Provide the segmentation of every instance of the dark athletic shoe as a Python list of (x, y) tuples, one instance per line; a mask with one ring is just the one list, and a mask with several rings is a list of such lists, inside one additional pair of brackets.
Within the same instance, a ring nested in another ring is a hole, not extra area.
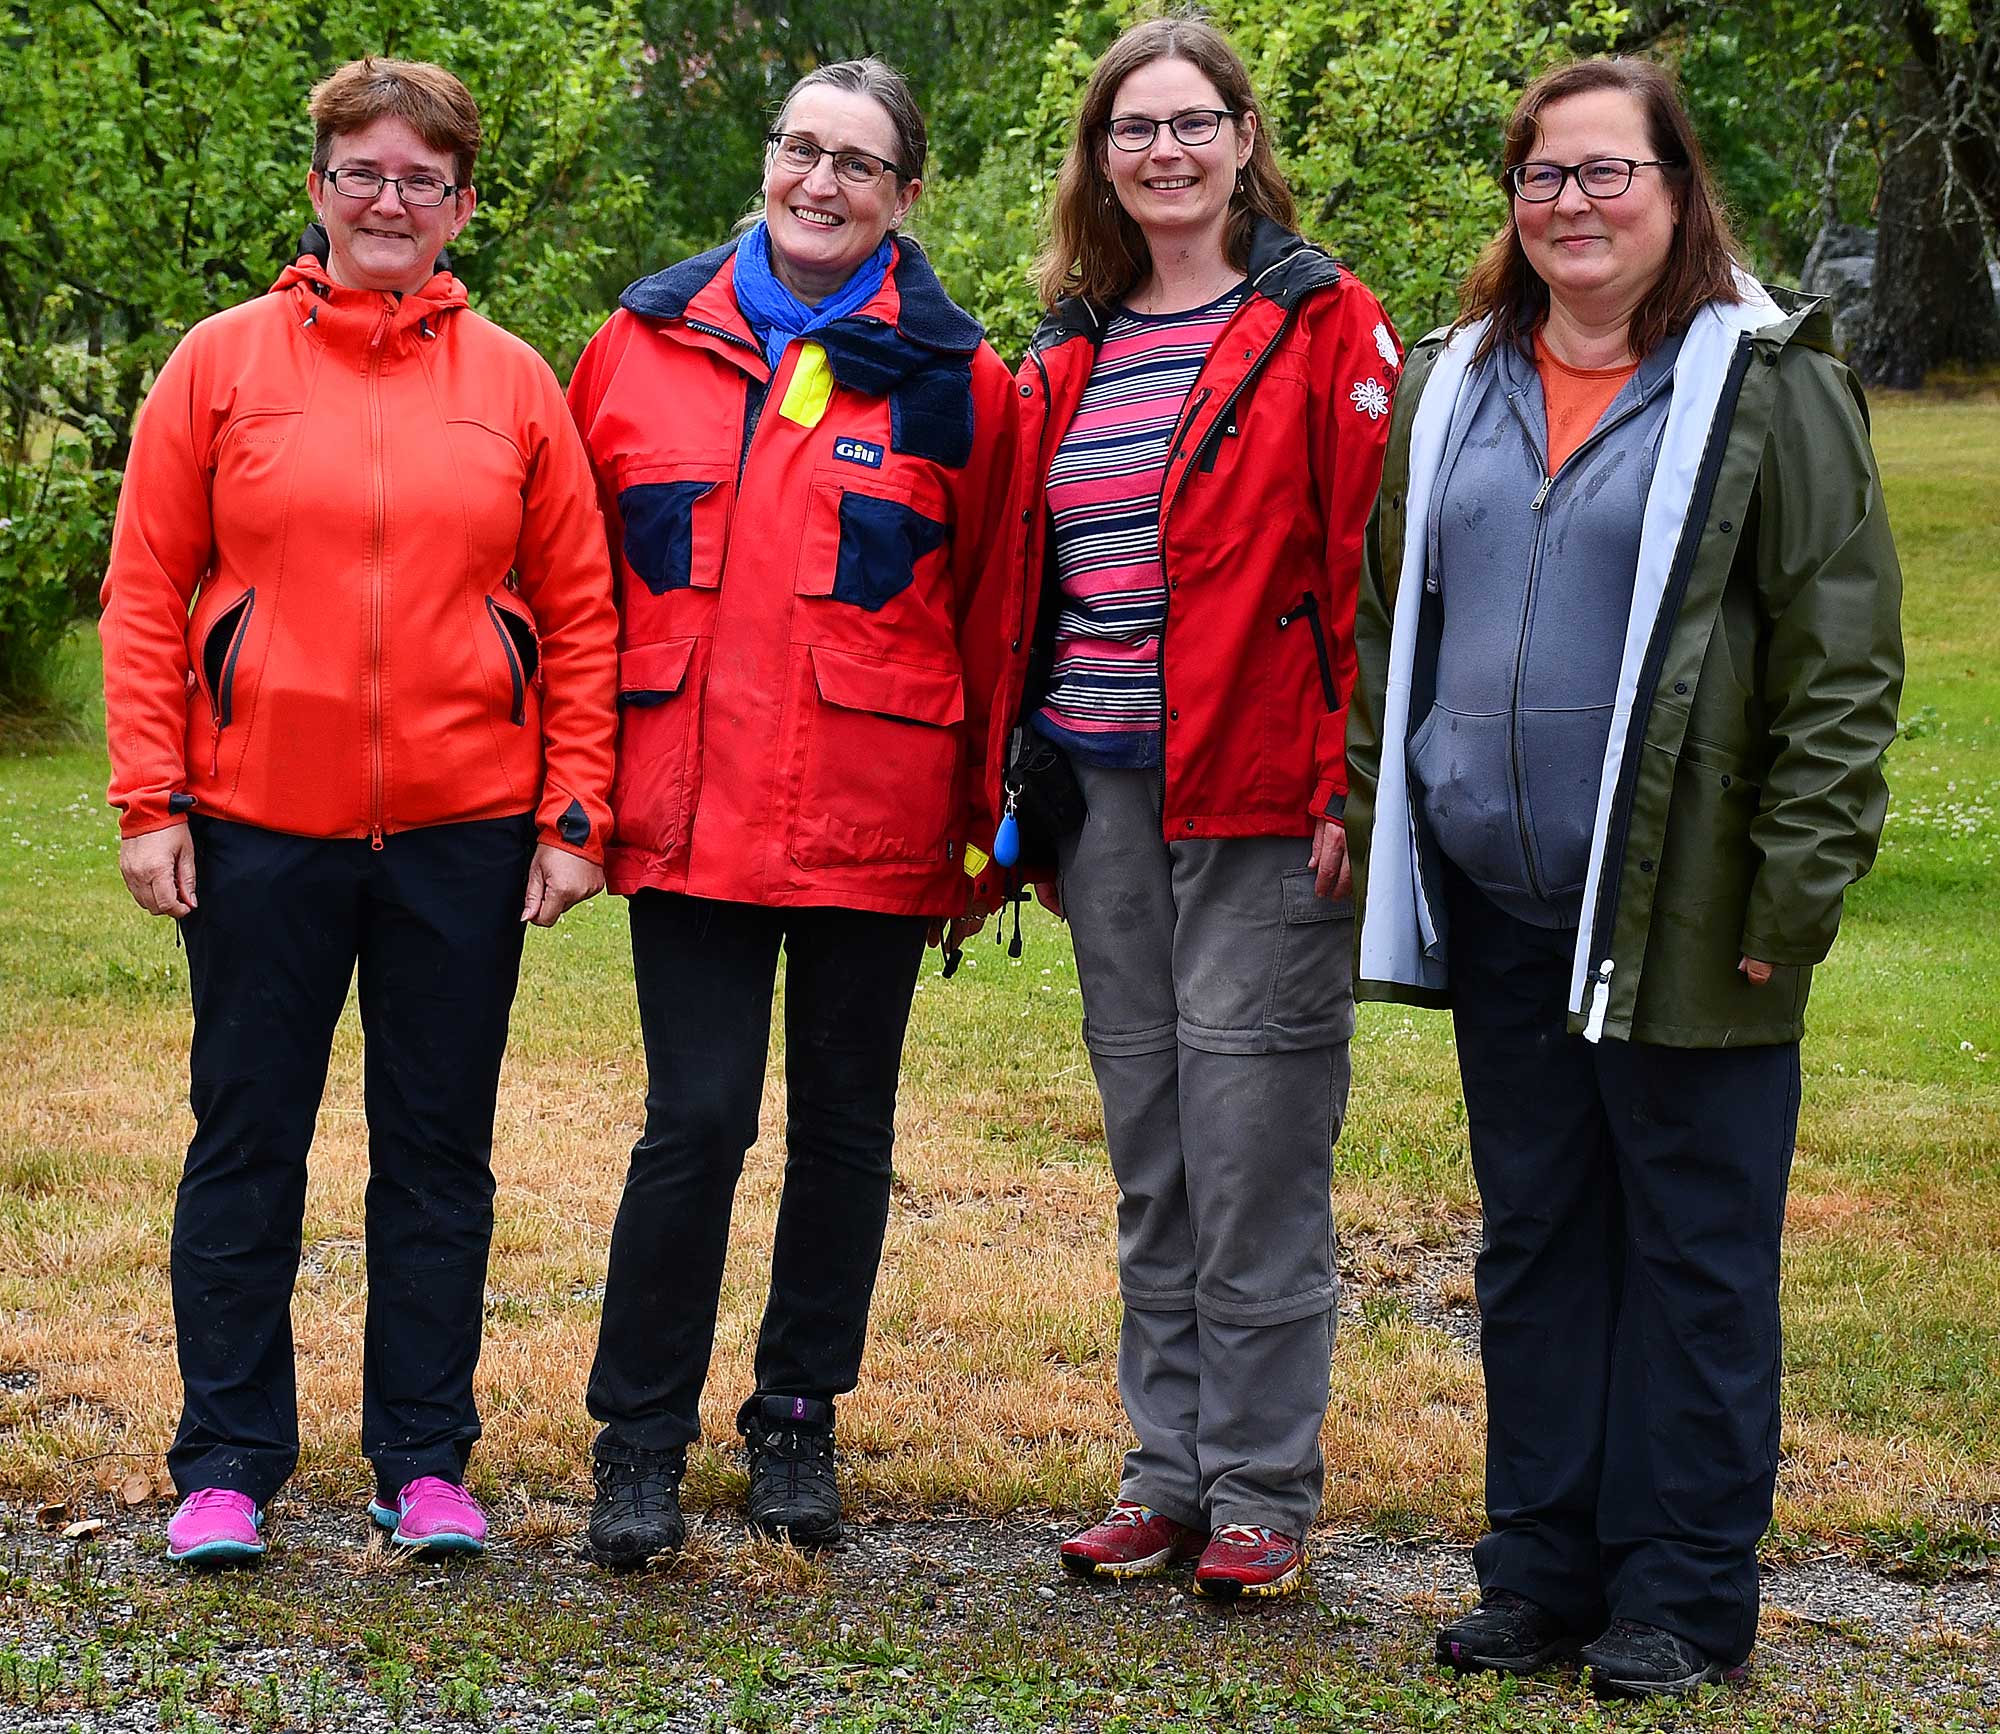
[(841, 1506), (836, 1477), (832, 1405), (811, 1398), (765, 1396), (754, 1401), (745, 1420), (749, 1481), (746, 1514), (750, 1528), (803, 1549), (830, 1547), (842, 1541)]
[(685, 1454), (664, 1455), (639, 1464), (598, 1460), (593, 1465), (595, 1495), (587, 1532), (587, 1548), (593, 1560), (614, 1570), (629, 1571), (677, 1551), (685, 1541), (686, 1527), (678, 1496), (686, 1465)]
[(1592, 1688), (1600, 1697), (1637, 1698), (1681, 1696), (1691, 1694), (1704, 1684), (1737, 1682), (1745, 1675), (1743, 1666), (1727, 1667), (1677, 1635), (1646, 1623), (1615, 1618), (1606, 1633), (1582, 1649), (1578, 1659), (1588, 1671)]
[(1507, 1589), (1497, 1589), (1485, 1594), (1474, 1609), (1439, 1630), (1436, 1640), (1436, 1661), (1462, 1672), (1491, 1671), (1521, 1675), (1530, 1674), (1570, 1657), (1577, 1650), (1576, 1640), (1550, 1612), (1531, 1600)]

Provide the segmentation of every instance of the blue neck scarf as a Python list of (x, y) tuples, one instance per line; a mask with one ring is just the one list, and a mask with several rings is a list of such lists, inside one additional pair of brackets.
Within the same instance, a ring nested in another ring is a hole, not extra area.
[(892, 255), (892, 243), (886, 238), (837, 291), (813, 306), (802, 301), (780, 282), (771, 268), (768, 227), (761, 219), (742, 239), (735, 253), (734, 292), (739, 306), (764, 348), (774, 375), (786, 346), (858, 310), (876, 296), (884, 283)]

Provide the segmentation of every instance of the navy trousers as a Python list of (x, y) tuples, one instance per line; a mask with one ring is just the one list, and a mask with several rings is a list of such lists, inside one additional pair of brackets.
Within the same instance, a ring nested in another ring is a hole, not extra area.
[(924, 919), (836, 908), (774, 908), (643, 890), (630, 900), (634, 970), (648, 1070), (646, 1116), (614, 1223), (600, 1337), (587, 1394), (589, 1413), (603, 1424), (595, 1449), (600, 1458), (630, 1462), (679, 1451), (700, 1437), (699, 1400), (712, 1350), (734, 1196), (746, 1152), (757, 1137), (779, 952), (786, 955), (787, 1155), (768, 1294), (755, 1360), (757, 1395), (805, 1396), (829, 1402), (856, 1384), (890, 1203), (895, 1105), (903, 1042), (925, 941)]
[(307, 1163), (336, 1024), (358, 966), (369, 1137), (362, 1438), (382, 1498), (421, 1475), (459, 1480), (480, 1427), (473, 1394), (492, 1221), (491, 1147), (498, 1078), (522, 952), (520, 908), (536, 836), (531, 815), (392, 833), (376, 851), (364, 840), (305, 838), (197, 816), (192, 822), (199, 907), (182, 921), (195, 1007), (190, 1099), (197, 1123), (176, 1202), (170, 1272), (185, 1406), (167, 1464), (179, 1490), (226, 1487), (265, 1503), (293, 1472), (299, 1449), (290, 1304), (300, 1257)]
[(1684, 1049), (1609, 1040), (1594, 1046), (1564, 1031), (1573, 936), (1510, 919), (1459, 875), (1447, 874), (1454, 1023), (1485, 1232), (1475, 1272), (1488, 1412), (1486, 1492), (1490, 1530), (1473, 1551), (1481, 1590), (1508, 1589), (1538, 1602), (1588, 1639), (1617, 1616), (1666, 1628), (1731, 1666), (1749, 1655), (1760, 1601), (1756, 1548), (1770, 1521), (1779, 1455), (1779, 1245), (1801, 1093), (1798, 1044), (1725, 1049)]

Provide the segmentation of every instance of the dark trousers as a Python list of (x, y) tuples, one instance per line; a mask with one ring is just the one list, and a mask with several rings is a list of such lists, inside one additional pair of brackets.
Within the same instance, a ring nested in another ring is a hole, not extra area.
[(1455, 1030), (1485, 1232), (1476, 1272), (1488, 1414), (1487, 1499), (1490, 1530), (1473, 1552), (1480, 1586), (1527, 1595), (1589, 1638), (1614, 1615), (1669, 1629), (1726, 1664), (1741, 1662), (1753, 1644), (1760, 1596), (1756, 1548), (1770, 1521), (1779, 1454), (1779, 1244), (1801, 1092), (1797, 1044), (1700, 1050), (1611, 1041), (1594, 1046), (1564, 1031), (1573, 936), (1515, 922), (1454, 873), (1448, 888)]
[(588, 1389), (588, 1412), (604, 1425), (595, 1449), (600, 1457), (630, 1461), (683, 1448), (700, 1437), (699, 1398), (711, 1353), (734, 1196), (746, 1152), (757, 1136), (779, 950), (785, 951), (786, 1161), (767, 1301), (755, 1358), (756, 1393), (831, 1399), (855, 1387), (888, 1214), (896, 1091), (905, 1032), (925, 939), (924, 919), (832, 908), (772, 908), (643, 891), (630, 900), (634, 969), (648, 1071), (645, 1131), (634, 1149), (613, 1231), (600, 1337)]
[(382, 1497), (424, 1474), (459, 1480), (480, 1427), (472, 1393), (492, 1222), (491, 1146), (498, 1077), (521, 955), (520, 908), (535, 837), (530, 815), (393, 833), (377, 851), (365, 841), (304, 838), (219, 820), (193, 820), (199, 907), (183, 921), (195, 1008), (190, 1099), (197, 1123), (176, 1201), (170, 1271), (185, 1408), (167, 1465), (180, 1491), (223, 1486), (266, 1502), (293, 1472), (299, 1451), (290, 1301), (300, 1258), (308, 1159), (336, 1024), (358, 964), (369, 1138), (362, 1439)]

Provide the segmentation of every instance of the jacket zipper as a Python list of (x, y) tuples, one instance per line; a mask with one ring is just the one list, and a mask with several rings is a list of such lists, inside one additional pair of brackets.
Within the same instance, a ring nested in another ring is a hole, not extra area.
[(235, 607), (241, 610), (227, 649), (216, 689), (211, 692), (212, 733), (211, 778), (219, 778), (219, 748), (221, 731), (233, 720), (233, 676), (254, 607), (256, 590), (253, 585)]
[[(1163, 499), (1160, 517), (1160, 555), (1163, 584), (1163, 605), (1156, 662), (1161, 692), (1161, 727), (1159, 777), (1160, 811), (1164, 822), (1167, 787), (1167, 731), (1170, 709), (1167, 700), (1165, 651), (1173, 585), (1167, 569), (1168, 524), (1171, 512), (1181, 496), (1195, 465), (1186, 463), (1175, 483), (1171, 498)], [(1227, 417), (1293, 328), (1297, 315), (1296, 308), (1287, 310), (1276, 333), (1224, 399), (1217, 413), (1218, 423)], [(1213, 390), (1205, 387), (1192, 399), (1191, 407), (1179, 421), (1167, 451), (1170, 466), (1180, 453), (1183, 433), (1191, 428)], [(1227, 323), (1211, 347), (1211, 356), (1227, 334)]]
[[(1526, 777), (1520, 734), (1520, 717), (1527, 640), (1537, 592), (1546, 519), (1544, 508), (1557, 478), (1555, 473), (1546, 473), (1528, 508), (1536, 515), (1527, 580), (1512, 674), (1508, 723), (1509, 764), (1518, 837), (1523, 850), (1524, 867), (1530, 891), (1541, 903), (1549, 900), (1537, 868), (1528, 816)], [(1569, 469), (1576, 459), (1637, 413), (1646, 400), (1643, 396), (1610, 421), (1601, 423), (1574, 449), (1561, 468)], [(1516, 391), (1507, 393), (1508, 403), (1533, 445), (1534, 431)]]
[(1325, 704), (1329, 713), (1338, 708), (1337, 687), (1333, 673), (1329, 649), (1317, 598), (1308, 590), (1293, 607), (1278, 617), (1277, 624), (1282, 631), (1303, 618), (1309, 626)]
[(514, 726), (523, 726), (525, 719), (525, 673), (511, 635), (503, 618), (505, 612), (488, 596), (486, 606), (493, 626), (500, 640), (510, 675), (512, 690), (510, 721)]
[(1586, 1037), (1601, 1038), (1615, 962), (1612, 947), (1640, 758), (1651, 706), (1699, 549), (1753, 350), (1749, 334), (1741, 335), (1722, 388), (1673, 559), (1635, 691), (1616, 788), (1610, 809), (1596, 907), (1592, 917), (1593, 985), (1587, 1010)]
[(369, 680), (371, 771), (370, 848), (379, 852), (384, 846), (385, 767), (383, 750), (382, 679), (383, 600), (386, 518), (383, 472), (384, 461), (380, 393), (381, 347), (390, 323), (390, 312), (385, 308), (369, 343), (368, 394), (373, 498)]

